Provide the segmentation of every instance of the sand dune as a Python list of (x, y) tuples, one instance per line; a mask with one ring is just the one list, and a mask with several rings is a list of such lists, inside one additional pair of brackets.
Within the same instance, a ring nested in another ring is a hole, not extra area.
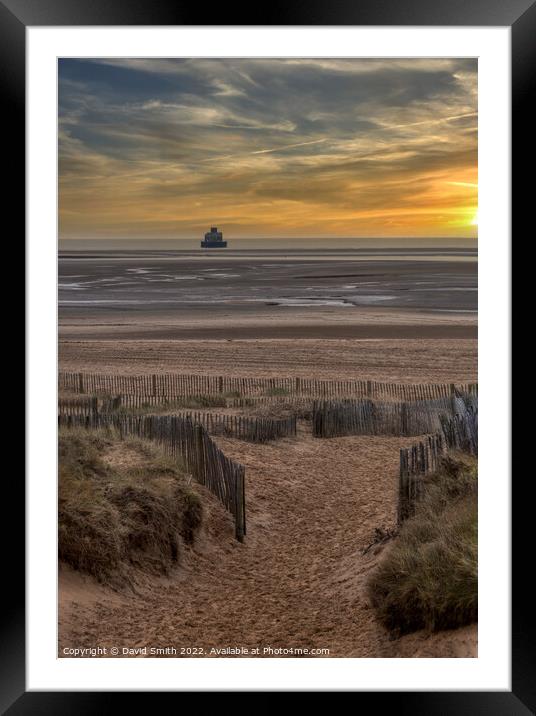
[(261, 648), (286, 648), (329, 649), (329, 657), (442, 656), (476, 656), (476, 632), (474, 628), (436, 635), (416, 634), (394, 642), (376, 621), (363, 590), (366, 576), (376, 564), (381, 548), (364, 549), (372, 543), (375, 527), (391, 528), (395, 523), (398, 457), (398, 448), (414, 440), (410, 438), (355, 437), (315, 441), (301, 425), (298, 437), (262, 446), (226, 439), (218, 440), (226, 453), (246, 465), (248, 522), (246, 540), (242, 545), (234, 540), (231, 519), (214, 497), (198, 486), (207, 508), (206, 529), (195, 549), (189, 551), (173, 576), (140, 584), (137, 594), (111, 593), (96, 585), (86, 590), (81, 577), (60, 571), (60, 656), (64, 647), (112, 646), (138, 648), (195, 647), (204, 651), (196, 656), (213, 656), (209, 650), (230, 647)]

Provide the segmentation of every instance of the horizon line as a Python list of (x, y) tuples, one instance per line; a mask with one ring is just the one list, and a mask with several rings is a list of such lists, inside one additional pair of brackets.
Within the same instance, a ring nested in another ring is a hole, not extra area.
[[(446, 236), (424, 236), (420, 235), (396, 236), (327, 236), (298, 236), (294, 237), (276, 236), (267, 236), (229, 237), (225, 240), (233, 241), (250, 240), (284, 240), (288, 241), (305, 240), (365, 240), (411, 240), (415, 239), (422, 240), (478, 240), (478, 236), (458, 236), (452, 235)], [(172, 238), (166, 237), (112, 237), (86, 237), (82, 238), (64, 237), (58, 238), (58, 242), (69, 241), (101, 241), (105, 242), (120, 241), (196, 241), (201, 239), (198, 235), (186, 237), (176, 237)]]

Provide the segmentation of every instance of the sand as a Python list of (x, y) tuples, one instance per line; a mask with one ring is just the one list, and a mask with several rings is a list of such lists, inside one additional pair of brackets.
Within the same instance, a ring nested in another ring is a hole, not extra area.
[(406, 382), (463, 382), (477, 380), (477, 341), (473, 339), (339, 340), (313, 339), (291, 340), (184, 340), (177, 341), (124, 340), (118, 337), (113, 341), (59, 341), (59, 370), (132, 374), (158, 372), (204, 373), (242, 376), (295, 376), (340, 379), (348, 378)]
[[(141, 581), (136, 593), (110, 591), (64, 569), (60, 570), (59, 654), (67, 647), (173, 648), (179, 651), (167, 656), (218, 656), (210, 650), (234, 647), (260, 648), (260, 657), (282, 656), (276, 652), (262, 653), (265, 648), (329, 649), (322, 657), (476, 656), (476, 627), (435, 635), (415, 634), (393, 642), (375, 619), (364, 590), (365, 579), (385, 547), (374, 547), (363, 553), (373, 540), (375, 528), (391, 529), (395, 523), (397, 492), (398, 449), (414, 440), (409, 438), (353, 437), (315, 441), (304, 424), (300, 425), (298, 437), (259, 446), (229, 439), (217, 439), (225, 453), (246, 465), (247, 535), (243, 545), (234, 540), (232, 519), (213, 496), (198, 485), (206, 508), (205, 528), (195, 548), (184, 551), (181, 564), (168, 578)], [(203, 653), (181, 654), (181, 647), (201, 649)]]
[[(269, 377), (293, 376), (402, 382), (468, 382), (477, 380), (476, 260), (463, 256), (423, 261), (412, 255), (401, 262), (390, 257), (306, 256), (232, 256), (218, 257), (156, 256), (150, 260), (142, 255), (113, 257), (107, 255), (87, 260), (77, 255), (60, 261), (59, 370), (130, 374), (168, 372)], [(196, 484), (206, 508), (205, 527), (195, 548), (184, 549), (180, 566), (166, 578), (139, 578), (136, 592), (114, 592), (64, 568), (60, 570), (59, 655), (64, 647), (177, 648), (170, 656), (211, 656), (210, 650), (230, 647), (328, 649), (330, 657), (476, 656), (476, 627), (437, 634), (417, 633), (393, 641), (375, 619), (364, 590), (365, 579), (387, 546), (369, 548), (376, 528), (391, 529), (396, 520), (399, 448), (413, 443), (416, 438), (355, 437), (315, 441), (302, 423), (297, 437), (261, 446), (217, 438), (225, 453), (246, 465), (247, 535), (243, 545), (235, 541), (232, 520), (214, 496)], [(180, 654), (180, 647), (203, 649), (203, 654)]]
[(325, 306), (303, 307), (254, 304), (230, 305), (223, 303), (211, 305), (184, 305), (172, 310), (158, 307), (120, 308), (104, 305), (75, 308), (62, 306), (60, 311), (59, 334), (61, 340), (174, 340), (302, 339), (464, 339), (477, 337), (477, 313), (442, 310), (406, 309), (371, 307), (347, 307)]

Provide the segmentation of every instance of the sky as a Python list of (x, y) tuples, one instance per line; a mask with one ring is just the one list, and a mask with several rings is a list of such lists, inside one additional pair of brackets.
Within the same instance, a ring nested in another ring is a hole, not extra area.
[(310, 237), (477, 237), (477, 59), (232, 59), (59, 59), (59, 239), (198, 238), (213, 224), (221, 228), (225, 238)]

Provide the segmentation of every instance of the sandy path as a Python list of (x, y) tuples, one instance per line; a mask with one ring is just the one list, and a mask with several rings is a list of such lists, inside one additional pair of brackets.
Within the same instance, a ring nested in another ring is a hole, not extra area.
[(412, 441), (408, 438), (354, 437), (315, 441), (301, 428), (298, 438), (260, 446), (232, 440), (219, 441), (226, 453), (246, 464), (248, 533), (244, 545), (233, 540), (231, 520), (211, 495), (206, 495), (208, 533), (203, 535), (194, 553), (186, 554), (182, 566), (174, 576), (142, 589), (139, 596), (106, 599), (100, 594), (73, 607), (73, 593), (65, 592), (60, 626), (60, 654), (63, 646), (172, 647), (201, 647), (208, 656), (212, 647), (219, 649), (236, 646), (254, 648), (275, 647), (327, 648), (331, 657), (394, 656), (392, 644), (374, 619), (363, 593), (364, 579), (377, 560), (373, 549), (363, 556), (362, 549), (371, 543), (375, 527), (392, 527), (395, 521), (398, 448)]

